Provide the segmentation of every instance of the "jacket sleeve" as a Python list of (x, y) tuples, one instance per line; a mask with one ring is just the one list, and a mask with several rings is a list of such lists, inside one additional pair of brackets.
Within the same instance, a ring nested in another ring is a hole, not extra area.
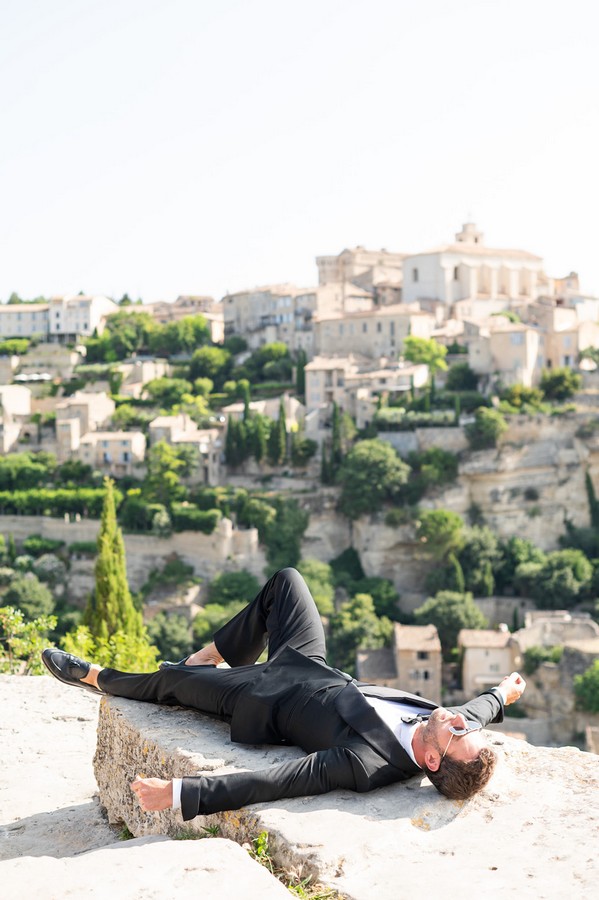
[(363, 767), (359, 759), (350, 749), (343, 747), (334, 747), (327, 750), (318, 751), (271, 768), (254, 772), (238, 772), (222, 775), (186, 777), (182, 781), (181, 804), (183, 819), (187, 821), (198, 815), (205, 815), (226, 810), (234, 810), (250, 804), (292, 797), (322, 794), (338, 788), (353, 790), (363, 789), (364, 779)]
[(502, 722), (504, 717), (504, 704), (500, 692), (493, 688), (491, 688), (472, 700), (461, 706), (450, 708), (453, 710), (461, 713), (468, 718), (478, 721), (484, 726), (489, 724)]

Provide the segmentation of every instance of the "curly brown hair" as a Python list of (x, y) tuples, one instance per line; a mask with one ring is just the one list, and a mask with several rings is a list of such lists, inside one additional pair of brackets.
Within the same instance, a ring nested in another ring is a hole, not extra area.
[(468, 761), (458, 760), (446, 755), (441, 761), (438, 769), (433, 771), (424, 766), (424, 770), (431, 783), (443, 794), (450, 799), (461, 800), (467, 799), (485, 787), (494, 772), (497, 762), (497, 754), (488, 747), (483, 747), (477, 758)]

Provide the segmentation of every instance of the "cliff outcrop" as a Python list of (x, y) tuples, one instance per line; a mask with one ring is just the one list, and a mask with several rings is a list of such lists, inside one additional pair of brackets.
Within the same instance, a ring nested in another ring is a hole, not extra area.
[[(451, 802), (441, 797), (424, 777), (362, 796), (344, 790), (316, 797), (298, 798), (195, 819), (189, 824), (194, 830), (217, 825), (220, 835), (242, 843), (263, 830), (269, 831), (271, 852), (280, 866), (308, 875), (353, 900), (398, 897), (399, 882), (426, 877), (443, 886), (445, 897), (462, 897), (466, 882), (468, 895), (554, 898), (574, 890), (578, 898), (591, 897), (598, 883), (595, 848), (599, 818), (598, 757), (569, 747), (557, 749), (532, 747), (522, 740), (490, 730), (487, 737), (500, 753), (500, 766), (488, 788), (467, 803)], [(109, 697), (101, 701), (95, 767), (101, 801), (112, 823), (124, 822), (134, 835), (171, 833), (182, 826), (178, 813), (142, 813), (127, 785), (137, 772), (168, 778), (177, 775), (268, 768), (300, 753), (296, 748), (235, 745), (230, 741), (227, 726), (195, 712), (153, 706)]]

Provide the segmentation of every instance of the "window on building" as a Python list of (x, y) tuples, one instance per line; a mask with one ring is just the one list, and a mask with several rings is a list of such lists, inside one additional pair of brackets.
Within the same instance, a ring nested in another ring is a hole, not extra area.
[(571, 355), (567, 354), (563, 356), (563, 365), (566, 366), (570, 366), (572, 358)]
[(494, 673), (499, 673), (500, 669), (500, 668), (499, 664), (495, 663), (489, 665), (489, 672)]
[(428, 660), (429, 658), (429, 652), (427, 651), (417, 651), (417, 659), (420, 660)]
[(419, 278), (419, 275), (418, 268), (413, 268), (412, 273), (412, 278), (414, 283), (418, 282)]
[(379, 322), (377, 324), (377, 333), (380, 333), (382, 330), (382, 324), (383, 323)]
[(129, 462), (130, 458), (130, 453), (127, 451), (123, 451), (122, 456), (122, 461), (125, 463)]
[(564, 349), (567, 349), (571, 348), (572, 344), (572, 339), (571, 335), (565, 335), (563, 339), (563, 345)]
[(454, 281), (458, 281), (459, 279), (459, 267), (457, 266), (455, 266), (453, 272), (453, 279)]
[(367, 333), (368, 329), (368, 325), (365, 321), (362, 326), (362, 329), (363, 333)]
[(391, 321), (389, 325), (390, 330), (390, 334), (392, 337), (395, 333), (395, 322), (393, 321)]
[(430, 674), (429, 670), (423, 670), (422, 675), (423, 680), (430, 680)]
[(510, 343), (513, 345), (522, 345), (524, 342), (524, 334), (521, 332), (515, 332), (510, 335)]

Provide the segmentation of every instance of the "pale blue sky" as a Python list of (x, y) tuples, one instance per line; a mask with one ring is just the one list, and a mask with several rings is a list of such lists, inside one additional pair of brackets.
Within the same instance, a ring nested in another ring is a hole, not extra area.
[(2, 0), (0, 7), (0, 300), (17, 290), (24, 297), (79, 291), (169, 300), (184, 292), (213, 294), (287, 280), (306, 287), (316, 282), (315, 256), (357, 245), (412, 253), (448, 240), (470, 216), (482, 228), (490, 245), (528, 249), (544, 257), (549, 275), (579, 271), (583, 289), (599, 293), (598, 144), (597, 6), (589, 0), (500, 0), (304, 0), (300, 4), (279, 0)]

